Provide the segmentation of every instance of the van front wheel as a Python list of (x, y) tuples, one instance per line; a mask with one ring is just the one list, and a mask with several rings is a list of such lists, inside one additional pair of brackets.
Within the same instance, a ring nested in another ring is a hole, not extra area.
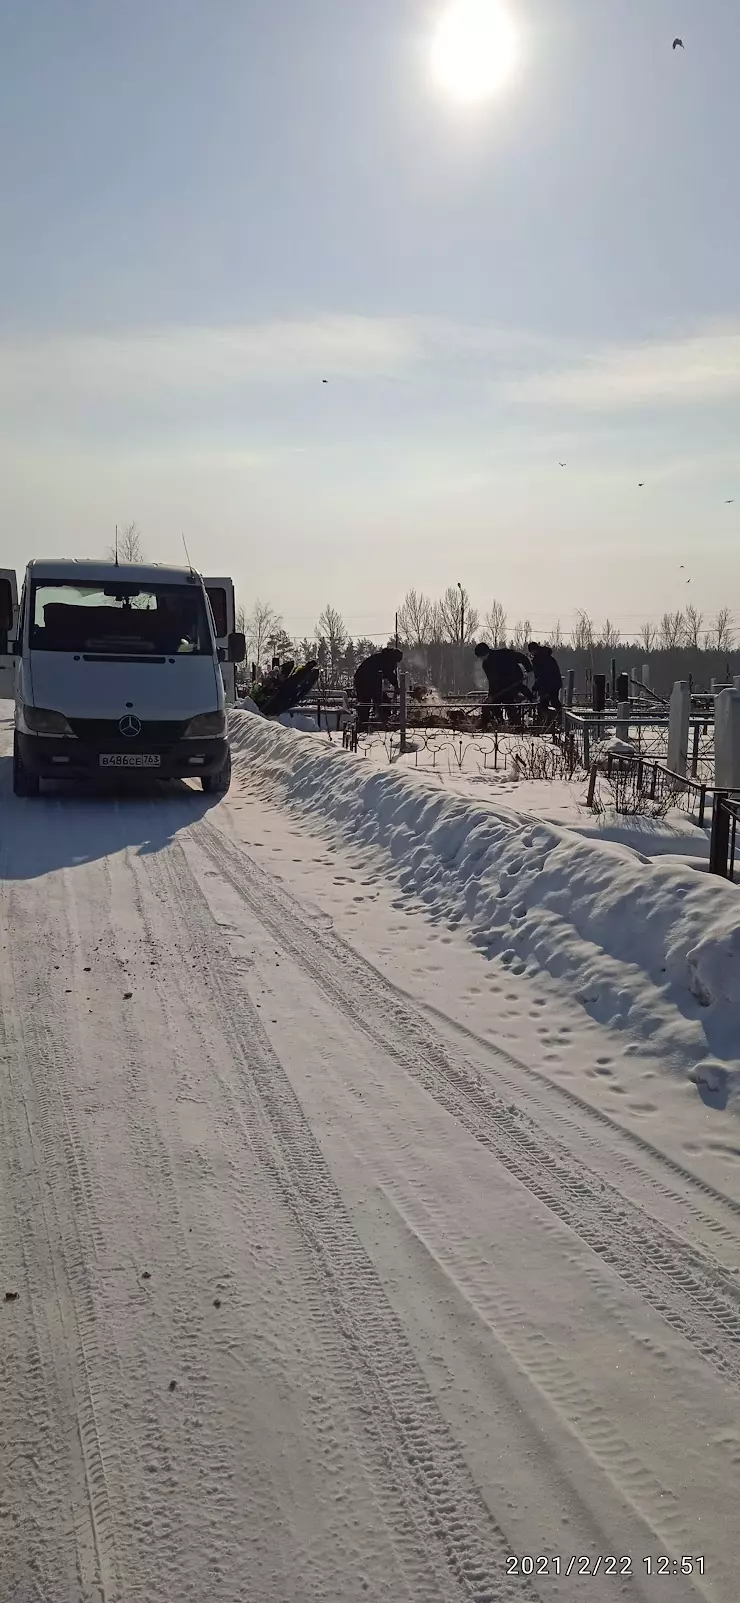
[(23, 761), (16, 733), (14, 737), (13, 762), (13, 793), (19, 797), (34, 797), (39, 795), (40, 785), (39, 776), (27, 769)]
[(214, 774), (202, 776), (201, 781), (203, 791), (207, 794), (226, 794), (230, 788), (231, 778), (231, 755), (229, 750), (221, 770)]

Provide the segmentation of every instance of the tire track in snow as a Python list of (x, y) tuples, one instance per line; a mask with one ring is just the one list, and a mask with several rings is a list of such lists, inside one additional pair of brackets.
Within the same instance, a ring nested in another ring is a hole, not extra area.
[[(91, 1199), (90, 1179), (70, 1097), (66, 1089), (62, 1067), (69, 1053), (62, 1020), (55, 1019), (53, 1032), (38, 992), (25, 995), (27, 977), (15, 975), (12, 942), (9, 981), (15, 992), (8, 1014), (17, 1022), (14, 1055), (20, 1063), (23, 1089), (17, 1102), (24, 1108), (34, 1169), (42, 1190), (42, 1234), (47, 1244), (57, 1308), (45, 1310), (49, 1348), (56, 1364), (66, 1348), (68, 1375), (61, 1392), (71, 1390), (87, 1493), (92, 1537), (96, 1556), (95, 1588), (104, 1603), (114, 1603), (121, 1593), (114, 1517), (109, 1491), (106, 1457), (116, 1458), (115, 1443), (102, 1441), (95, 1376), (101, 1372), (100, 1329), (95, 1310), (90, 1275), (102, 1241)], [(44, 1474), (44, 1494), (57, 1498), (59, 1469), (49, 1465)], [(78, 1565), (87, 1568), (78, 1543)]]
[[(0, 1153), (4, 1158), (3, 1217), (0, 1221), (0, 1255), (5, 1285), (14, 1285), (19, 1298), (3, 1331), (0, 1377), (3, 1394), (0, 1435), (4, 1472), (0, 1516), (0, 1596), (10, 1598), (17, 1595), (10, 1587), (26, 1586), (28, 1599), (77, 1598), (80, 1585), (86, 1597), (97, 1590), (98, 1566), (85, 1489), (71, 1519), (72, 1488), (83, 1466), (76, 1462), (62, 1399), (73, 1405), (71, 1373), (64, 1363), (64, 1342), (59, 1295), (51, 1259), (50, 1230), (39, 1185), (27, 1103), (12, 1066), (11, 1046), (0, 1009), (0, 1059), (5, 1060), (0, 1078)], [(41, 1276), (47, 1295), (37, 1300), (29, 1291)], [(68, 1541), (46, 1540), (47, 1529), (54, 1533), (66, 1528)], [(10, 1492), (13, 1483), (23, 1485), (23, 1504), (18, 1504)], [(47, 1251), (38, 1251), (42, 1240)]]
[[(194, 1504), (199, 1490), (192, 1466), (206, 1446), (208, 1428), (193, 1430), (190, 1413), (172, 1406), (160, 1373), (176, 1373), (190, 1408), (212, 1413), (208, 1374), (193, 1375), (197, 1319), (190, 1301), (165, 1289), (192, 1266), (171, 1155), (154, 1103), (160, 1078), (151, 1073), (153, 1052), (146, 1021), (119, 1001), (111, 1018), (109, 996), (120, 998), (126, 966), (117, 949), (121, 937), (138, 936), (133, 855), (123, 853), (29, 889), (15, 888), (15, 993), (8, 993), (7, 1017), (15, 1032), (9, 1053), (14, 1079), (12, 1110), (18, 1121), (25, 1103), (34, 1154), (17, 1184), (22, 1211), (17, 1234), (36, 1256), (27, 1276), (31, 1320), (41, 1329), (46, 1387), (54, 1429), (55, 1456), (39, 1447), (40, 1407), (24, 1421), (31, 1475), (16, 1461), (8, 1481), (19, 1502), (31, 1477), (38, 1483), (39, 1514), (25, 1544), (35, 1568), (43, 1564), (47, 1546), (77, 1567), (75, 1582), (62, 1590), (59, 1557), (52, 1558), (37, 1603), (127, 1603), (135, 1597), (158, 1603), (227, 1595), (229, 1576), (219, 1577), (220, 1554), (205, 1577), (210, 1550), (189, 1551)], [(114, 1064), (126, 1075), (119, 1150), (128, 1150), (133, 1197), (115, 1215), (84, 1117), (95, 1109), (95, 1080)], [(134, 1285), (134, 1247), (164, 1234), (169, 1248), (167, 1273), (156, 1300)], [(96, 966), (106, 999), (103, 1020), (92, 1020), (83, 1006), (82, 951), (102, 947)], [(87, 1479), (71, 1475), (59, 1451), (77, 1428)], [(55, 943), (74, 971), (63, 995), (47, 949)], [(21, 1551), (7, 1558), (12, 1585), (0, 1589), (1, 1598), (16, 1598), (25, 1559)], [(234, 1523), (239, 1511), (235, 1493), (230, 1506), (215, 1510), (214, 1546), (225, 1547), (223, 1514)], [(50, 928), (50, 942), (28, 941), (41, 897)], [(30, 1220), (25, 1201), (38, 1175), (44, 1215)], [(77, 1553), (66, 1559), (72, 1523), (77, 1524)], [(39, 1259), (44, 1253), (52, 1295), (41, 1281)], [(111, 1032), (125, 1048), (107, 1050)], [(86, 1501), (91, 1512), (90, 1532), (82, 1520)], [(121, 1256), (132, 1276), (119, 1276)], [(7, 1404), (16, 1412), (15, 1383)]]
[[(597, 1164), (604, 1154), (594, 1127), (601, 1126), (610, 1136), (609, 1156), (613, 1159), (615, 1142), (619, 1144), (620, 1177), (626, 1165), (645, 1188), (645, 1184), (683, 1212), (682, 1226), (695, 1236), (697, 1224), (717, 1243), (724, 1243), (730, 1249), (729, 1256), (735, 1268), (740, 1241), (740, 1201), (656, 1145), (644, 1133), (639, 1132), (550, 1075), (518, 1060), (500, 1044), (480, 1035), (468, 1025), (424, 999), (419, 999), (397, 982), (391, 982), (376, 967), (375, 971), (389, 988), (419, 1012), (435, 1019), (454, 1037), (470, 1040), (489, 1058), (496, 1058), (497, 1078), (503, 1083), (510, 1083), (518, 1098), (536, 1107), (536, 1118), (541, 1121), (543, 1110), (548, 1121), (553, 1118), (567, 1125), (569, 1140), (575, 1135), (593, 1150)], [(655, 1165), (659, 1173), (670, 1175), (691, 1193), (690, 1198), (655, 1174), (646, 1173), (645, 1163)], [(279, 813), (284, 809), (285, 797), (270, 794), (271, 806)], [(267, 761), (266, 757), (250, 759), (249, 773)], [(717, 1205), (715, 1213), (705, 1211), (698, 1199)], [(515, 1078), (508, 1082), (500, 1066), (507, 1065)], [(576, 1117), (568, 1121), (568, 1105)], [(706, 1242), (699, 1242), (700, 1248), (706, 1251)], [(361, 849), (360, 866), (365, 867)], [(347, 943), (335, 936), (342, 946)]]
[[(218, 1598), (325, 1598), (358, 1596), (362, 1569), (375, 1581), (376, 1595), (400, 1603), (500, 1603), (530, 1592), (506, 1583), (487, 1511), (471, 1482), (448, 1483), (444, 1424), (427, 1442), (438, 1500), (422, 1496), (400, 1442), (350, 1345), (344, 1302), (335, 1317), (329, 1295), (334, 1270), (305, 1239), (314, 1201), (291, 1206), (284, 1153), (233, 1040), (232, 993), (200, 983), (205, 950), (217, 966), (224, 949), (210, 914), (201, 928), (188, 888), (200, 898), (178, 853), (180, 892), (173, 898), (169, 853), (140, 856), (132, 850), (13, 892), (18, 995), (7, 1008), (15, 1032), (10, 1055), (26, 1094), (37, 1145), (14, 1189), (23, 1205), (37, 1175), (51, 1217), (28, 1230), (32, 1250), (56, 1260), (63, 1314), (52, 1323), (36, 1261), (27, 1276), (31, 1314), (42, 1319), (42, 1358), (62, 1461), (45, 1456), (38, 1409), (25, 1421), (16, 1384), (9, 1397), (25, 1457), (7, 1465), (16, 1521), (36, 1468), (39, 1473), (37, 1528), (20, 1532), (6, 1558), (10, 1579), (1, 1596), (36, 1603), (98, 1603), (102, 1584), (89, 1530), (90, 1563), (74, 1539), (88, 1512), (81, 1460), (73, 1487), (64, 1471), (80, 1403), (77, 1371), (83, 1360), (72, 1338), (90, 1294), (98, 1340), (84, 1344), (91, 1392), (101, 1403), (97, 1429), (115, 1523), (105, 1595), (111, 1603)], [(309, 1323), (321, 1337), (313, 1368), (319, 1380), (305, 1420), (288, 1414), (303, 1464), (322, 1434), (328, 1453), (317, 1457), (319, 1532), (301, 1528), (308, 1504), (290, 1466), (276, 1476), (277, 1426), (264, 1454), (240, 1399), (238, 1369), (269, 1397), (289, 1391), (293, 1407), (302, 1396), (293, 1372), (279, 1373), (289, 1348), (307, 1349), (299, 1323), (288, 1343), (274, 1319), (296, 1311), (279, 1287), (295, 1273), (310, 1287)], [(193, 1306), (188, 1241), (198, 1281), (225, 1255), (235, 1259), (236, 1276), (219, 1316)], [(157, 1297), (112, 1275), (121, 1258), (134, 1259), (148, 1248), (157, 1271)], [(245, 1263), (242, 1226), (271, 1231), (276, 1255), (252, 1278)], [(175, 1117), (175, 1092), (201, 1092), (203, 1112), (198, 1130)], [(156, 982), (161, 1006), (129, 1007), (120, 999), (124, 977), (143, 994)], [(82, 966), (94, 946), (99, 1009), (89, 1017)], [(74, 1150), (62, 1149), (60, 1092), (73, 1119)], [(16, 1020), (38, 1014), (37, 1034), (23, 1045)], [(68, 1273), (78, 1234), (86, 1279)], [(238, 1385), (230, 1397), (215, 1347)], [(240, 1036), (250, 1041), (254, 1022), (236, 1014)], [(53, 974), (50, 950), (66, 959), (64, 977)], [(24, 1542), (37, 1580), (25, 1587)], [(334, 1571), (316, 1545), (330, 1535)], [(209, 1048), (197, 1069), (197, 1026)], [(48, 941), (33, 939), (42, 916), (49, 921)], [(143, 973), (159, 955), (162, 968), (157, 982)], [(167, 1378), (177, 1375), (177, 1402), (168, 1400)], [(106, 1188), (106, 1157), (113, 1160), (112, 1195)], [(18, 1254), (18, 1230), (9, 1221), (8, 1238)], [(254, 1315), (255, 1353), (244, 1308)], [(419, 1399), (404, 1397), (415, 1419)], [(443, 1549), (449, 1523), (452, 1556)], [(179, 1012), (180, 1033), (167, 1035)], [(383, 1301), (374, 1282), (366, 1295)]]
[[(237, 1068), (261, 1114), (249, 1124), (248, 1136), (262, 1162), (271, 1170), (284, 1205), (290, 1210), (310, 1254), (316, 1278), (314, 1318), (325, 1327), (326, 1354), (341, 1358), (346, 1393), (362, 1417), (362, 1432), (372, 1447), (388, 1493), (396, 1500), (396, 1528), (399, 1545), (409, 1544), (409, 1528), (433, 1558), (433, 1573), (445, 1570), (444, 1603), (452, 1603), (452, 1594), (476, 1603), (505, 1603), (509, 1598), (535, 1596), (530, 1584), (508, 1580), (504, 1571), (509, 1544), (487, 1508), (407, 1342), (401, 1323), (390, 1306), (375, 1268), (360, 1241), (318, 1143), (253, 1006), (223, 960), (223, 942), (204, 895), (194, 878), (180, 845), (149, 859), (147, 873), (153, 893), (173, 906), (175, 930), (182, 927), (197, 944), (203, 986), (218, 1000), (220, 1016)], [(235, 1102), (234, 1113), (243, 1122), (244, 1107)]]
[[(115, 1310), (107, 1313), (105, 1337), (91, 1355), (91, 1373), (109, 1408), (115, 1396), (124, 1403), (109, 1420), (104, 1450), (108, 1477), (107, 1495), (117, 1523), (119, 1588), (114, 1597), (122, 1603), (139, 1591), (133, 1576), (148, 1571), (147, 1585), (152, 1601), (177, 1587), (179, 1598), (199, 1603), (197, 1579), (181, 1576), (182, 1531), (176, 1505), (180, 1488), (173, 1457), (172, 1427), (164, 1417), (162, 1403), (152, 1396), (149, 1374), (152, 1355), (136, 1327), (138, 1322), (125, 1297), (117, 1323)], [(67, 869), (63, 875), (64, 896), (57, 917), (67, 927), (63, 945), (77, 959), (68, 1012), (57, 1011), (45, 1025), (51, 1051), (62, 1066), (72, 1054), (78, 1063), (92, 1064), (97, 1033), (79, 1007), (83, 991), (82, 954), (87, 948), (103, 950), (109, 988), (117, 997), (129, 965), (121, 952), (138, 923), (143, 923), (131, 853), (125, 852), (90, 865), (81, 880)], [(150, 1058), (148, 1034), (129, 1013), (124, 1022), (119, 1006), (117, 1025), (127, 1043), (128, 1107), (139, 1178), (157, 1176), (153, 1203), (160, 1223), (166, 1218), (182, 1253), (187, 1257), (187, 1247), (170, 1154), (147, 1095)], [(95, 1256), (88, 1265), (97, 1275), (89, 1291), (95, 1302), (95, 1321), (98, 1331), (104, 1312), (99, 1283), (105, 1275), (113, 1243), (120, 1252), (121, 1239), (111, 1224), (108, 1200), (91, 1174), (83, 1134), (76, 1125), (73, 1154), (78, 1183), (75, 1203), (86, 1227)], [(180, 1309), (171, 1307), (161, 1341), (152, 1343), (156, 1352), (167, 1350), (180, 1375), (188, 1376), (190, 1338)], [(69, 1091), (62, 1071), (57, 1077), (67, 1120), (77, 1105), (74, 1082)], [(141, 1401), (145, 1397), (137, 1431), (131, 1431), (131, 1412)], [(124, 1468), (119, 1443), (127, 1441), (128, 1457)], [(132, 1463), (147, 1467), (130, 1481)], [(156, 1564), (147, 1563), (147, 1548), (156, 1550)], [(111, 1359), (115, 1365), (115, 1385), (111, 1381)], [(131, 1385), (132, 1369), (137, 1371), (136, 1386)]]
[[(128, 1533), (139, 1549), (130, 1557), (126, 1598), (133, 1595), (133, 1574), (147, 1603), (203, 1603), (204, 1598), (323, 1596), (311, 1558), (311, 1542), (285, 1543), (285, 1560), (276, 1533), (291, 1523), (290, 1491), (276, 1481), (269, 1444), (262, 1458), (245, 1373), (255, 1361), (253, 1325), (257, 1323), (260, 1369), (267, 1349), (278, 1362), (285, 1359), (273, 1303), (263, 1295), (268, 1266), (242, 1248), (255, 1235), (269, 1241), (277, 1215), (248, 1140), (229, 1141), (233, 1112), (214, 1088), (222, 1065), (219, 1017), (193, 981), (193, 946), (179, 953), (171, 898), (156, 896), (155, 858), (129, 851), (111, 863), (115, 904), (129, 930), (114, 958), (136, 993), (152, 998), (147, 1006), (126, 1011), (128, 1058), (121, 1141), (130, 1154), (131, 1183), (140, 1194), (129, 1208), (129, 1228), (141, 1246), (142, 1260), (155, 1266), (146, 1323), (128, 1343), (128, 1392), (136, 1397), (135, 1369), (145, 1378), (136, 1448), (144, 1474), (137, 1477), (135, 1526)], [(293, 1271), (293, 1258), (283, 1235), (274, 1271), (278, 1279)], [(168, 1409), (162, 1382), (169, 1374), (177, 1377), (178, 1408)], [(398, 1588), (399, 1603), (419, 1603), (419, 1593)], [(240, 1215), (238, 1245), (229, 1232), (233, 1207)], [(180, 1123), (178, 1107), (192, 1105), (194, 1122)], [(213, 1315), (213, 1291), (224, 1297), (221, 1312)], [(229, 1158), (229, 1179), (224, 1183), (223, 1151)]]
[[(449, 1573), (429, 1563), (422, 1544), (436, 1546), (410, 1519), (398, 1530), (398, 1501), (382, 1461), (379, 1476), (366, 1461), (358, 1465), (357, 1445), (368, 1434), (367, 1411), (347, 1362), (344, 1332), (326, 1318), (326, 1296), (298, 1231), (292, 1247), (284, 1234), (276, 1261), (262, 1249), (274, 1234), (276, 1219), (290, 1218), (284, 1204), (282, 1172), (269, 1145), (266, 1159), (256, 1148), (255, 1131), (261, 1123), (269, 1133), (262, 1104), (240, 1070), (242, 1054), (227, 1043), (229, 1066), (235, 1059), (237, 1090), (223, 1067), (221, 1033), (231, 1005), (224, 1009), (221, 993), (212, 992), (213, 1007), (202, 1008), (203, 995), (192, 983), (193, 953), (201, 972), (204, 953), (221, 940), (216, 928), (202, 924), (202, 908), (187, 898), (201, 893), (188, 883), (186, 865), (136, 861), (137, 902), (152, 950), (166, 948), (177, 960), (168, 965), (159, 987), (162, 1016), (176, 1058), (198, 1063), (200, 1077), (192, 1091), (208, 1094), (211, 1117), (216, 1117), (220, 1145), (230, 1173), (230, 1207), (238, 1214), (241, 1240), (260, 1242), (251, 1253), (250, 1273), (244, 1291), (258, 1325), (259, 1353), (282, 1370), (285, 1360), (277, 1311), (258, 1296), (259, 1277), (272, 1274), (291, 1281), (298, 1300), (287, 1316), (302, 1322), (301, 1347), (314, 1383), (300, 1409), (311, 1419), (313, 1437), (320, 1445), (320, 1473), (342, 1502), (343, 1523), (353, 1527), (355, 1569), (377, 1546), (379, 1515), (383, 1517), (383, 1534), (396, 1553), (397, 1571), (392, 1594), (394, 1603), (438, 1603), (449, 1595)], [(282, 1585), (281, 1597), (320, 1596), (306, 1561), (316, 1537), (304, 1542), (304, 1562), (271, 1577)], [(219, 1317), (211, 1337), (212, 1354), (234, 1364), (234, 1324)], [(268, 1479), (262, 1509), (253, 1511), (253, 1519), (280, 1520), (280, 1502)], [(205, 1174), (189, 1204), (208, 1226), (210, 1194)], [(235, 1281), (232, 1269), (223, 1267), (231, 1305), (238, 1297), (243, 1274)], [(202, 1440), (201, 1455), (213, 1470), (216, 1442)], [(204, 1429), (211, 1410), (202, 1397), (200, 1409)], [(238, 1524), (244, 1510), (229, 1510), (232, 1524)], [(290, 1516), (290, 1491), (281, 1499)], [(239, 1351), (247, 1333), (241, 1324)]]
[[(682, 1212), (687, 1230), (699, 1224), (716, 1240), (724, 1242), (736, 1252), (740, 1244), (740, 1201), (717, 1188), (650, 1141), (568, 1087), (556, 1082), (529, 1064), (525, 1066), (504, 1049), (428, 1002), (422, 1002), (419, 1010), (433, 1017), (454, 1036), (462, 1037), (496, 1058), (497, 1080), (534, 1108), (537, 1122), (554, 1119), (563, 1126), (568, 1140), (581, 1139), (598, 1160), (602, 1150), (599, 1140), (587, 1126), (599, 1126), (609, 1134), (611, 1152), (618, 1144), (620, 1169), (627, 1168), (642, 1187), (657, 1188), (663, 1197)], [(688, 1188), (683, 1192), (663, 1179), (656, 1179), (640, 1165), (639, 1159), (646, 1159)], [(399, 985), (394, 990), (414, 1008), (414, 998)], [(716, 1213), (706, 1211), (699, 1198), (716, 1205)], [(734, 1227), (720, 1216), (724, 1213), (738, 1222)], [(508, 1076), (502, 1065), (508, 1066), (511, 1072)]]
[[(668, 1483), (625, 1436), (598, 1391), (588, 1384), (569, 1350), (560, 1348), (527, 1316), (506, 1271), (497, 1272), (495, 1262), (480, 1252), (472, 1232), (450, 1226), (449, 1215), (422, 1184), (417, 1187), (404, 1161), (402, 1176), (380, 1169), (383, 1196), (433, 1273), (443, 1278), (449, 1275), (457, 1289), (490, 1329), (496, 1342), (511, 1356), (557, 1416), (563, 1419), (589, 1457), (591, 1473), (599, 1466), (652, 1534), (634, 1537), (619, 1545), (631, 1550), (656, 1550), (682, 1553), (691, 1539), (684, 1507)], [(625, 1319), (623, 1297), (610, 1297), (595, 1260), (592, 1281), (611, 1318), (624, 1321), (626, 1340), (634, 1340), (633, 1331)], [(594, 1532), (593, 1549), (598, 1552), (609, 1539), (599, 1530)], [(652, 1597), (655, 1588), (643, 1575), (636, 1579)], [(439, 1259), (433, 1244), (445, 1240), (444, 1262)], [(691, 1598), (697, 1597), (695, 1582), (684, 1583)], [(678, 1581), (668, 1582), (668, 1591), (677, 1589)], [(550, 1228), (554, 1237), (558, 1227), (553, 1219)]]
[(353, 1022), (423, 1085), (478, 1141), (487, 1146), (517, 1179), (579, 1237), (725, 1377), (740, 1387), (740, 1288), (711, 1259), (686, 1243), (574, 1158), (565, 1146), (472, 1078), (464, 1062), (433, 1029), (428, 1020), (359, 956), (330, 932), (309, 923), (300, 905), (212, 825), (201, 821), (191, 832), (209, 859), (296, 962)]

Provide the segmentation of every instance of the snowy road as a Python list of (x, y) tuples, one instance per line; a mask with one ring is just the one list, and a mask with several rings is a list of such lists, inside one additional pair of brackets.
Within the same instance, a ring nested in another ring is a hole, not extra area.
[[(451, 1005), (465, 984), (476, 994), (483, 960), (474, 950), (433, 937), (421, 911), (401, 912), (376, 862), (344, 859), (278, 806), (255, 802), (246, 779), (216, 808), (192, 791), (112, 800), (69, 796), (13, 801), (7, 755), (0, 758), (0, 1599), (12, 1603), (358, 1603), (366, 1598), (411, 1603), (505, 1603), (510, 1597), (737, 1601), (740, 1557), (737, 1487), (740, 1458), (740, 1194), (725, 1141), (713, 1181), (698, 1161), (693, 1173), (652, 1122), (645, 1133), (549, 1077), (523, 1029), (512, 1052), (505, 991), (486, 993), (487, 1035)], [(603, 1041), (563, 996), (556, 1012), (561, 1037), (605, 1060)], [(533, 1021), (554, 993), (523, 978), (516, 1002)], [(527, 1582), (506, 1575), (516, 1555), (542, 1556), (544, 1573)], [(425, 953), (424, 980), (415, 977), (412, 951)], [(680, 1574), (682, 1554), (695, 1558), (693, 1578)]]

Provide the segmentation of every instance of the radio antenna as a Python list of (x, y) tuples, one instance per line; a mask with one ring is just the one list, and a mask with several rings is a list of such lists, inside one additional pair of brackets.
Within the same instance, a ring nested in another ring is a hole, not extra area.
[(119, 565), (118, 548), (118, 527), (116, 524), (115, 529), (115, 566), (118, 567)]
[(194, 571), (191, 560), (189, 556), (187, 545), (185, 538), (184, 533), (181, 535), (185, 552), (187, 563), (192, 575)]

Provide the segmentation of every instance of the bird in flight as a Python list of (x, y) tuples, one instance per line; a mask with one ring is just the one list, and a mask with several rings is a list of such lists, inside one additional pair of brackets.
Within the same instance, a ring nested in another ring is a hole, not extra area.
[(727, 500), (725, 504), (729, 505), (734, 504), (734, 498)]
[(644, 481), (638, 483), (638, 487), (640, 488), (644, 487)]
[(567, 465), (567, 464), (563, 462), (559, 462), (559, 466), (564, 469)]
[(674, 51), (679, 47), (683, 50), (685, 48), (682, 40), (678, 37), (676, 37), (673, 42), (673, 46), (672, 47)]

